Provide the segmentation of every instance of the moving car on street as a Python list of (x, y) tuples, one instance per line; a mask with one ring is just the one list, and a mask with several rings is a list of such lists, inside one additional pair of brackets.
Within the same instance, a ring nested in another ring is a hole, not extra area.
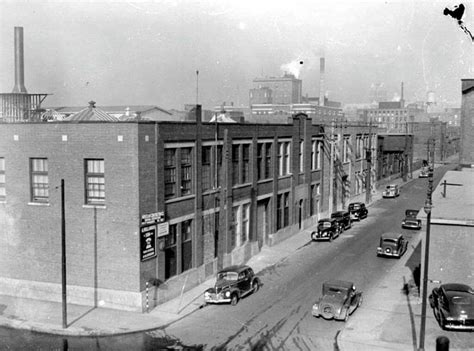
[(347, 211), (338, 211), (331, 214), (331, 218), (332, 218), (336, 219), (339, 224), (341, 232), (352, 227), (352, 223), (350, 215), (351, 214)]
[(241, 298), (253, 292), (255, 293), (258, 291), (261, 284), (260, 279), (256, 277), (253, 271), (249, 266), (243, 265), (239, 265), (237, 266), (231, 266), (223, 269), (217, 273), (217, 276), (215, 286), (206, 290), (204, 294), (204, 299), (206, 303), (229, 303), (232, 305), (236, 305)]
[(348, 211), (350, 215), (351, 220), (359, 221), (360, 220), (367, 217), (368, 215), (368, 211), (364, 203), (360, 202), (353, 202), (355, 203), (350, 203), (348, 207)]
[(325, 319), (333, 319), (347, 321), (349, 316), (362, 304), (362, 292), (356, 291), (354, 283), (340, 280), (333, 280), (331, 281), (327, 281), (323, 284), (322, 291), (322, 297), (312, 306), (312, 315), (316, 317), (322, 317)]
[(380, 240), (379, 246), (377, 248), (377, 256), (384, 256), (395, 257), (399, 258), (407, 251), (408, 242), (401, 233), (397, 233), (389, 232), (381, 235)]
[(400, 191), (398, 185), (394, 184), (390, 184), (389, 186), (388, 184), (382, 194), (383, 198), (394, 198), (399, 196), (400, 195)]
[(419, 174), (419, 178), (428, 178), (429, 174), (428, 167), (423, 167)]
[(333, 218), (325, 218), (318, 221), (317, 231), (313, 231), (311, 234), (311, 239), (314, 241), (332, 241), (333, 239), (338, 237), (341, 231), (339, 224), (337, 220)]
[(418, 210), (408, 209), (405, 212), (405, 218), (402, 222), (402, 228), (413, 229), (417, 229), (417, 230), (421, 229), (422, 225), (422, 223), (421, 219), (417, 219), (417, 216), (419, 212)]
[(433, 308), (434, 315), (442, 329), (465, 330), (469, 330), (474, 331), (474, 290), (469, 286), (464, 284), (448, 283), (433, 289), (432, 293), (429, 297), (430, 306)]

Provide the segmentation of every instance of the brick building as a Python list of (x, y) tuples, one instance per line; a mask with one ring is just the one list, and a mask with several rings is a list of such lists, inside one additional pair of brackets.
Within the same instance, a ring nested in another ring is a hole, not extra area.
[[(139, 311), (145, 307), (145, 285), (152, 282), (150, 306), (161, 303), (198, 284), (224, 266), (245, 262), (265, 245), (272, 245), (315, 223), (321, 214), (345, 206), (350, 197), (366, 190), (357, 181), (366, 166), (363, 151), (368, 139), (367, 126), (355, 126), (338, 132), (335, 127), (329, 140), (323, 126), (313, 124), (305, 114), (292, 117), (292, 124), (221, 124), (194, 122), (86, 122), (12, 123), (2, 124), (0, 130), (0, 236), (2, 251), (0, 266), (0, 293), (42, 299), (59, 301), (61, 282), (61, 202), (59, 186), (62, 178), (65, 183), (65, 207), (68, 302)], [(334, 141), (333, 192), (329, 190), (330, 139)]]

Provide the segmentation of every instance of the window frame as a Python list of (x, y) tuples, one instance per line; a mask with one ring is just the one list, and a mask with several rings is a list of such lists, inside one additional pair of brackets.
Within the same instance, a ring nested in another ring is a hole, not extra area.
[[(49, 203), (49, 186), (48, 163), (48, 158), (42, 157), (34, 157), (30, 159), (30, 201), (33, 203)], [(41, 161), (41, 169), (35, 169), (36, 161)], [(35, 180), (36, 176), (46, 181), (41, 182)]]
[[(105, 202), (105, 160), (100, 158), (88, 158), (84, 160), (84, 170), (85, 192), (85, 204), (90, 205), (103, 205)], [(103, 172), (89, 172), (89, 162), (93, 162), (95, 161), (102, 162), (99, 165), (99, 171), (101, 168)], [(103, 196), (96, 196), (92, 197), (90, 194), (91, 190), (93, 192), (103, 193)], [(96, 182), (92, 183), (88, 181), (92, 178), (102, 179), (102, 183), (100, 182)], [(98, 185), (98, 189), (90, 189), (90, 184)]]

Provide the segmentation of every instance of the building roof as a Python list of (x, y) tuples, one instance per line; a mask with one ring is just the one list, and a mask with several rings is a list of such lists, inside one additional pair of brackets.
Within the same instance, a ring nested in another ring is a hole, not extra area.
[(94, 101), (90, 101), (89, 106), (74, 114), (64, 119), (66, 121), (106, 121), (115, 122), (119, 121), (118, 118), (112, 116), (108, 114), (102, 110), (96, 107)]
[[(460, 171), (447, 171), (432, 194), (432, 201), (431, 224), (454, 225), (474, 226), (474, 197), (471, 195), (474, 194), (474, 169), (470, 168), (464, 168)], [(443, 183), (446, 179), (447, 184), (462, 184), (460, 185), (446, 185), (446, 196), (443, 197), (444, 188)], [(426, 213), (420, 210), (419, 218), (426, 218)]]
[(46, 110), (41, 116), (41, 120), (44, 121), (54, 121), (63, 120), (65, 116), (62, 114), (53, 109), (46, 109)]
[(229, 117), (224, 113), (219, 113), (221, 114), (214, 114), (210, 121), (208, 122), (216, 122), (216, 118), (217, 119), (217, 123), (236, 123), (236, 121)]

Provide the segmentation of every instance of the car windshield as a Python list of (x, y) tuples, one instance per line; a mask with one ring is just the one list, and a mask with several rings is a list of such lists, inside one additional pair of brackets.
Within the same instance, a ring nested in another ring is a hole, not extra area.
[(327, 221), (323, 222), (321, 222), (319, 223), (319, 227), (324, 228), (330, 228), (331, 226), (331, 222)]
[(392, 244), (397, 244), (398, 240), (399, 239), (387, 238), (382, 240), (384, 241), (382, 242)]
[(238, 273), (234, 272), (220, 272), (222, 273), (218, 273), (217, 279), (219, 280), (236, 281), (238, 280)]
[(360, 205), (352, 205), (349, 207), (353, 210), (355, 210), (360, 209)]
[(327, 286), (325, 289), (325, 293), (326, 295), (337, 296), (341, 296), (347, 293), (345, 289), (332, 286)]
[(385, 189), (390, 190), (395, 189), (395, 187), (393, 186), (389, 186), (391, 185), (385, 187), (387, 188)]

